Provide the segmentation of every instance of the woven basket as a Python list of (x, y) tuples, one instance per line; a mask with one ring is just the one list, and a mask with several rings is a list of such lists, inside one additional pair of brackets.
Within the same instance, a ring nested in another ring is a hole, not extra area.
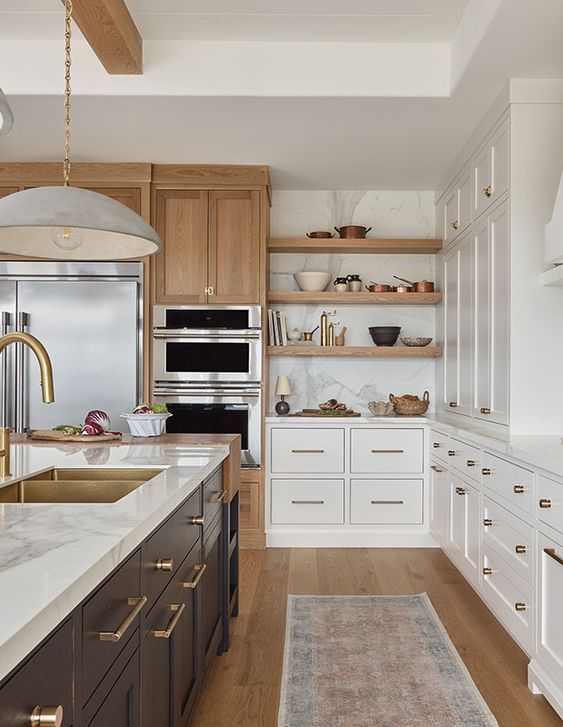
[(424, 415), (427, 411), (430, 403), (429, 392), (425, 391), (422, 399), (410, 399), (403, 397), (396, 397), (392, 394), (389, 395), (389, 399), (393, 404), (394, 410), (397, 415), (404, 416), (417, 416)]

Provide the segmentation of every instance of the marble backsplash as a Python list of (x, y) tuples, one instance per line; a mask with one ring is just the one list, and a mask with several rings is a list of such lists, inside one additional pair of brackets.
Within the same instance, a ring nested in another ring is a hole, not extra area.
[[(434, 192), (398, 191), (339, 191), (277, 190), (273, 195), (271, 236), (303, 236), (306, 231), (318, 229), (332, 229), (333, 225), (353, 224), (372, 225), (371, 236), (432, 238), (435, 233)], [(272, 411), (276, 400), (274, 393), (276, 377), (280, 374), (289, 375), (294, 393), (288, 398), (293, 411), (315, 406), (329, 398), (336, 398), (365, 413), (368, 401), (386, 399), (390, 393), (411, 393), (421, 395), (427, 388), (434, 399), (435, 361), (430, 359), (324, 358), (308, 357), (282, 358), (270, 357), (270, 407)], [(359, 273), (363, 281), (393, 282), (393, 274), (412, 280), (435, 279), (435, 259), (434, 255), (274, 254), (270, 256), (270, 289), (281, 291), (299, 290), (292, 273), (307, 270), (327, 270), (333, 276)], [(399, 325), (402, 335), (435, 336), (435, 308), (431, 306), (339, 305), (328, 309), (337, 313), (330, 319), (338, 323), (337, 332), (346, 325), (346, 345), (373, 345), (367, 329), (373, 325)], [(276, 309), (285, 311), (289, 329), (311, 330), (318, 324), (323, 308), (315, 305), (297, 306), (272, 305)]]

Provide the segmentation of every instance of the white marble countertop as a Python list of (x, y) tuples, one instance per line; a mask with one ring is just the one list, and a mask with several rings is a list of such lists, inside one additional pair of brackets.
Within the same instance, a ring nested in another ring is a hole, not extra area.
[(357, 417), (342, 417), (329, 415), (308, 417), (302, 416), (280, 416), (272, 414), (266, 417), (266, 422), (270, 424), (278, 423), (299, 425), (299, 423), (315, 424), (323, 424), (327, 423), (341, 425), (344, 423), (349, 424), (382, 424), (389, 425), (414, 424), (423, 425), (429, 422), (428, 416), (401, 416), (393, 415), (376, 417), (371, 415), (364, 415)]
[(181, 503), (228, 455), (228, 447), (192, 447), (168, 444), (83, 447), (79, 445), (45, 446), (26, 444), (11, 445), (12, 477), (0, 480), (0, 487), (52, 467), (120, 467), (163, 468), (161, 473), (117, 502), (104, 504), (0, 504), (0, 680), (4, 677)]

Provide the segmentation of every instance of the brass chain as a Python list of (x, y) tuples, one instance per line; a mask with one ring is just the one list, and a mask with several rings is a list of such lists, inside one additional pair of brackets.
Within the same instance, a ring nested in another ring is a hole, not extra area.
[(69, 185), (71, 161), (70, 163), (70, 138), (71, 116), (71, 20), (73, 7), (72, 0), (65, 0), (65, 99), (64, 103), (65, 113), (64, 144), (65, 157), (63, 163), (64, 187)]

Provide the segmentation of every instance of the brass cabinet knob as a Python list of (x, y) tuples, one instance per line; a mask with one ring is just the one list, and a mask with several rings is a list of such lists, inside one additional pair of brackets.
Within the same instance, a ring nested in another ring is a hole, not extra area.
[(526, 554), (527, 550), (526, 546), (524, 545), (516, 545), (515, 548), (515, 552), (518, 554)]
[(523, 494), (525, 491), (525, 489), (523, 485), (522, 485), (516, 484), (518, 485), (514, 485), (513, 490), (514, 493), (517, 494)]
[(59, 705), (57, 706), (52, 706), (42, 707), (36, 706), (33, 710), (30, 719), (30, 723), (31, 727), (61, 727), (63, 719), (63, 707)]
[(489, 184), (482, 190), (483, 194), (488, 198), (490, 198), (492, 194), (492, 185)]
[(515, 610), (519, 612), (525, 611), (526, 609), (526, 604), (523, 602), (519, 602), (515, 603)]
[(450, 225), (454, 230), (458, 230), (460, 225), (459, 221), (457, 220), (454, 221), (450, 223)]
[(484, 567), (482, 570), (483, 574), (486, 575), (492, 575), (493, 571), (492, 572), (492, 568), (488, 567)]
[(431, 465), (431, 468), (434, 472), (438, 473), (442, 473), (445, 471), (439, 467), (435, 465)]
[(456, 408), (458, 405), (458, 403), (454, 401), (450, 401), (448, 405), (452, 408)]
[(448, 450), (448, 456), (452, 457), (456, 455), (456, 454), (455, 450)]
[(204, 516), (193, 516), (190, 520), (190, 524), (202, 526), (204, 525)]
[(465, 495), (466, 493), (466, 489), (462, 487), (456, 487), (455, 490), (458, 495)]
[(439, 446), (441, 446), (439, 442), (433, 442), (433, 448), (436, 449), (441, 447)]
[(485, 415), (489, 415), (493, 412), (492, 411), (490, 408), (486, 407), (481, 407), (480, 409), (480, 413)]
[(483, 520), (483, 525), (487, 527), (492, 526), (493, 524), (493, 520), (488, 518), (487, 518)]
[(552, 504), (550, 499), (540, 499), (539, 502), (539, 507), (543, 509), (547, 509), (551, 508)]
[(481, 473), (482, 471), (482, 475), (488, 476), (491, 475), (491, 469), (489, 468), (482, 468)]
[(156, 561), (155, 566), (156, 570), (163, 571), (173, 571), (173, 561), (172, 557), (167, 559), (160, 559)]
[(474, 460), (467, 460), (466, 465), (467, 463), (467, 467), (472, 467), (476, 466), (476, 461)]

